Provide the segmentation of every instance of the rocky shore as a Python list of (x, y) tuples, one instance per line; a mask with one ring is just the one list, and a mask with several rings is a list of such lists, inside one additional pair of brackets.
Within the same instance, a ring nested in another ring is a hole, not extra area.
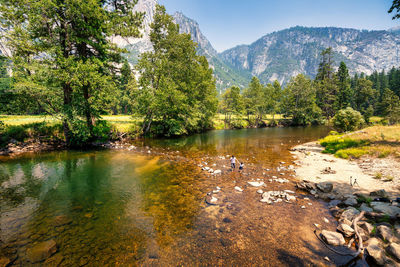
[[(322, 148), (315, 142), (295, 147), (292, 152), (297, 159), (296, 175), (303, 181), (297, 183), (296, 187), (309, 193), (315, 197), (327, 201), (330, 212), (337, 220), (337, 228), (336, 232), (320, 229), (320, 223), (315, 223), (317, 236), (328, 246), (345, 246), (354, 250), (344, 255), (365, 256), (368, 262), (378, 266), (400, 266), (400, 198), (397, 179), (389, 182), (378, 181), (360, 166), (366, 162), (374, 162), (374, 159), (365, 159), (351, 162), (347, 160), (339, 159), (327, 154), (322, 154)], [(388, 171), (396, 172), (398, 170), (394, 169)], [(334, 248), (329, 248), (339, 254)]]

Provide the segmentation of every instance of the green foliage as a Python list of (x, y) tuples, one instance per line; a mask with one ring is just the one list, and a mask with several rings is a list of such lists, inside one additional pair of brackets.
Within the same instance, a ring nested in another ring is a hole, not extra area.
[(111, 42), (111, 37), (115, 35), (126, 37), (140, 37), (139, 28), (143, 18), (143, 13), (137, 13), (133, 10), (136, 0), (118, 0), (90, 1), (76, 0), (72, 1), (40, 0), (36, 1), (22, 0), (4, 0), (0, 2), (1, 26), (8, 29), (2, 37), (7, 41), (7, 45), (12, 53), (11, 58), (14, 83), (13, 88), (18, 94), (28, 96), (32, 102), (37, 103), (43, 112), (51, 115), (62, 117), (66, 141), (68, 145), (74, 146), (91, 141), (94, 137), (94, 128), (95, 122), (99, 115), (109, 110), (112, 102), (113, 92), (116, 87), (116, 65), (121, 63), (123, 51)]
[(334, 127), (341, 132), (352, 131), (356, 130), (362, 127), (362, 126), (365, 122), (362, 115), (357, 111), (353, 110), (350, 106), (345, 109), (339, 110), (333, 118), (332, 122), (333, 122)]
[(0, 146), (4, 146), (8, 144), (13, 140), (20, 142), (24, 142), (27, 139), (36, 139), (45, 141), (48, 140), (59, 140), (63, 137), (62, 130), (62, 126), (59, 124), (48, 124), (44, 122), (39, 123), (33, 123), (22, 125), (5, 125), (0, 131), (1, 135), (0, 136)]
[(350, 148), (356, 148), (368, 145), (369, 143), (368, 141), (364, 140), (355, 140), (347, 137), (343, 139), (342, 135), (335, 135), (333, 136), (329, 135), (319, 141), (322, 146), (325, 147), (324, 153), (327, 153), (334, 154), (340, 150), (342, 150)]
[(390, 13), (394, 12), (396, 14), (394, 14), (392, 19), (396, 19), (400, 18), (400, 0), (393, 0), (392, 5), (388, 11), (388, 13)]
[(310, 79), (303, 75), (300, 74), (293, 78), (284, 90), (283, 92), (282, 109), (285, 117), (291, 117), (293, 125), (305, 125), (316, 124), (320, 123), (321, 119), (321, 112), (320, 108), (316, 105), (315, 100), (315, 90)]
[(155, 51), (143, 53), (136, 68), (141, 74), (139, 81), (141, 89), (136, 91), (135, 113), (143, 119), (143, 134), (149, 134), (171, 136), (187, 134), (204, 130), (212, 127), (212, 119), (216, 112), (218, 103), (216, 96), (215, 81), (206, 59), (196, 54), (196, 45), (191, 39), (189, 34), (179, 34), (179, 28), (173, 21), (172, 17), (166, 14), (164, 7), (158, 5), (154, 17), (154, 21), (151, 26), (150, 38)]
[(335, 154), (337, 157), (345, 159), (352, 158), (360, 158), (360, 157), (369, 153), (368, 150), (361, 148), (350, 148), (348, 149), (338, 150)]

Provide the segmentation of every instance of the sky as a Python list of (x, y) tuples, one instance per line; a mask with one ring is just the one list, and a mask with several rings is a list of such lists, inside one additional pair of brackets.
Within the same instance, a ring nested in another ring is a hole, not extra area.
[(165, 6), (168, 13), (172, 14), (177, 11), (181, 11), (186, 16), (198, 22), (201, 30), (218, 52), (228, 49), (241, 44), (250, 44), (266, 34), (276, 31), (295, 26), (323, 27), (330, 26), (368, 30), (383, 30), (400, 26), (400, 20), (392, 20), (392, 15), (387, 13), (393, 0), (159, 0), (159, 3)]

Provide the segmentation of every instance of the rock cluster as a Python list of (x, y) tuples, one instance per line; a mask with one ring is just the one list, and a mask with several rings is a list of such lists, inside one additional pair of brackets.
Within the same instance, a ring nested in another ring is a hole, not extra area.
[[(387, 193), (383, 190), (379, 190), (370, 192), (369, 196), (359, 194), (342, 196), (339, 192), (334, 190), (332, 183), (314, 183), (307, 181), (303, 181), (296, 184), (298, 188), (309, 192), (316, 197), (320, 197), (326, 199), (332, 199), (329, 203), (330, 210), (333, 216), (337, 218), (339, 223), (337, 228), (337, 232), (323, 230), (320, 235), (327, 244), (337, 246), (345, 245), (345, 237), (350, 239), (348, 246), (349, 248), (356, 239), (356, 229), (363, 242), (368, 261), (377, 266), (400, 266), (400, 223), (400, 209), (397, 202), (389, 199)], [(355, 221), (361, 211), (365, 214), (359, 221)], [(375, 201), (370, 201), (374, 198)]]

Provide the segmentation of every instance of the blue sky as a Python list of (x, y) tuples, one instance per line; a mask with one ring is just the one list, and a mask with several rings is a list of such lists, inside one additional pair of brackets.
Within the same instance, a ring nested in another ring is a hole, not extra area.
[(164, 5), (170, 14), (179, 11), (198, 22), (202, 31), (212, 44), (219, 52), (241, 44), (249, 44), (268, 33), (298, 25), (319, 27), (331, 26), (372, 30), (380, 30), (400, 26), (400, 20), (393, 21), (387, 11), (391, 5), (392, 0), (159, 0), (159, 3)]

